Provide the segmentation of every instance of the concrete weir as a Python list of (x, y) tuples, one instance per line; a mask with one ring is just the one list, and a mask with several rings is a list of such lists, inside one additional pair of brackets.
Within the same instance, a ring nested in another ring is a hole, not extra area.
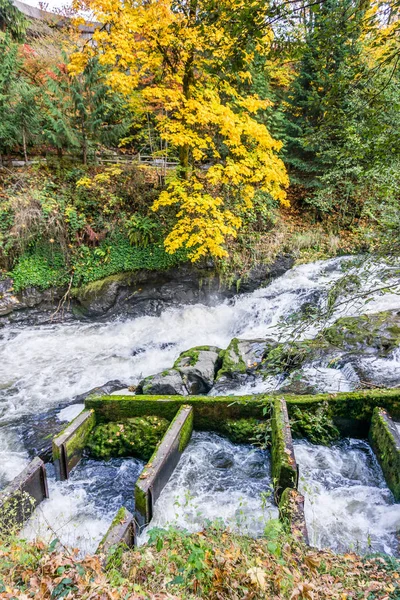
[(76, 466), (82, 457), (82, 454), (87, 442), (90, 433), (96, 423), (96, 418), (93, 410), (84, 410), (59, 434), (54, 438), (52, 443), (53, 453), (53, 458), (57, 479), (62, 480), (68, 479), (70, 473), (74, 466)]
[(29, 518), (35, 509), (43, 500), (49, 496), (48, 491), (46, 472), (44, 462), (37, 456), (0, 494), (0, 533), (2, 528), (9, 530), (21, 527), (25, 521)]
[(100, 543), (96, 553), (103, 557), (103, 562), (107, 562), (107, 558), (114, 548), (118, 547), (122, 544), (127, 547), (133, 547), (136, 543), (136, 530), (134, 517), (125, 507), (121, 507), (114, 519), (106, 534)]
[(136, 484), (135, 489), (135, 514), (138, 525), (142, 527), (148, 524), (151, 520), (155, 503), (172, 474), (180, 458), (190, 439), (193, 428), (193, 407), (184, 405), (179, 410), (150, 460), (145, 467)]

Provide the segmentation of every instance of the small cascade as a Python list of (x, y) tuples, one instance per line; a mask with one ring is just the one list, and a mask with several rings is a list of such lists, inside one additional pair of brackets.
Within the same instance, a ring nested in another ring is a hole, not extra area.
[[(270, 461), (268, 453), (246, 445), (236, 445), (214, 433), (198, 432), (193, 434), (192, 438), (171, 478), (156, 503), (152, 521), (149, 528), (173, 525), (191, 532), (200, 531), (207, 523), (214, 522), (223, 523), (237, 532), (255, 537), (262, 535), (267, 521), (278, 516), (278, 511), (273, 500), (272, 482), (270, 472)], [(139, 543), (143, 543), (149, 538), (146, 530), (141, 536)]]
[(295, 455), (300, 468), (299, 489), (306, 499), (305, 510), (310, 543), (319, 548), (329, 547), (338, 552), (354, 551), (363, 553), (374, 552), (384, 552), (390, 554), (399, 554), (400, 504), (394, 503), (393, 496), (386, 484), (381, 470), (369, 445), (364, 440), (346, 439), (330, 447), (315, 445), (302, 441), (295, 442)]
[(78, 548), (81, 555), (94, 553), (119, 508), (124, 505), (132, 512), (134, 508), (133, 488), (144, 466), (141, 460), (116, 458), (108, 461), (101, 461), (85, 459), (73, 470), (68, 480), (62, 482), (56, 481), (54, 471), (49, 464), (47, 467), (50, 498), (41, 503), (22, 531), (20, 536), (30, 540), (41, 539), (49, 543), (57, 538), (62, 546), (69, 548)]

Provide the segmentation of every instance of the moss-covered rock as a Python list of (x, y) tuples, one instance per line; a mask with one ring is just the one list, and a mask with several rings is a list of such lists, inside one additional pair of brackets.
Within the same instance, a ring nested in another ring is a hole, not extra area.
[(214, 346), (202, 346), (193, 348), (182, 353), (175, 362), (174, 368), (180, 372), (186, 388), (189, 394), (207, 394), (213, 386), (216, 373), (220, 367), (222, 362), (220, 358), (221, 349)]
[(241, 444), (253, 444), (261, 447), (265, 447), (270, 444), (271, 427), (271, 423), (270, 419), (262, 419), (249, 418), (247, 419), (229, 419), (221, 424), (220, 431), (234, 443)]
[(217, 375), (217, 379), (224, 377), (235, 377), (242, 374), (253, 372), (261, 363), (264, 357), (269, 350), (276, 345), (276, 341), (269, 339), (241, 340), (237, 338), (233, 338), (228, 347), (222, 354), (222, 365)]
[(88, 450), (94, 458), (103, 459), (108, 459), (112, 457), (125, 456), (132, 456), (147, 460), (151, 457), (158, 443), (168, 429), (169, 423), (166, 419), (155, 416), (146, 416), (126, 419), (118, 422), (111, 422), (99, 425), (94, 429), (89, 438), (87, 445)]
[(347, 317), (338, 319), (333, 325), (325, 329), (319, 337), (324, 339), (330, 345), (345, 351), (350, 352), (376, 353), (380, 356), (387, 356), (392, 350), (400, 345), (400, 313), (396, 311), (387, 311), (381, 313), (356, 317)]
[(136, 394), (141, 395), (150, 395), (165, 394), (186, 396), (188, 392), (183, 380), (182, 374), (177, 369), (169, 369), (157, 374), (148, 376), (139, 383), (136, 389)]

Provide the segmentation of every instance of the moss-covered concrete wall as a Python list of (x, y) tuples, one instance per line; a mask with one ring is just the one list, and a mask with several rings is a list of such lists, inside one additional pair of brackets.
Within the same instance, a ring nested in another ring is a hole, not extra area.
[(305, 519), (304, 505), (305, 499), (297, 490), (290, 488), (286, 488), (283, 492), (279, 504), (279, 516), (287, 530), (294, 536), (301, 539), (308, 544), (309, 542), (307, 527)]
[(194, 428), (202, 430), (211, 430), (220, 431), (223, 427), (222, 422), (228, 419), (251, 418), (249, 417), (263, 418), (263, 409), (270, 401), (262, 396), (245, 396), (236, 398), (231, 396), (216, 397), (200, 396), (141, 396), (114, 396), (90, 397), (85, 401), (86, 407), (94, 410), (98, 421), (116, 421), (125, 418), (148, 415), (155, 415), (172, 420), (181, 406), (190, 404), (194, 409)]
[(154, 504), (158, 498), (162, 490), (168, 481), (189, 441), (193, 430), (193, 411), (192, 407), (183, 405), (178, 411), (171, 423), (167, 431), (147, 464), (141, 474), (135, 486), (135, 514), (137, 523), (141, 526), (147, 525), (150, 521), (152, 517)]
[[(265, 416), (265, 408), (271, 406), (278, 395), (230, 396), (209, 397), (205, 396), (144, 396), (103, 396), (87, 398), (85, 403), (87, 408), (94, 410), (98, 421), (114, 421), (125, 418), (148, 415), (156, 415), (171, 420), (182, 405), (187, 404), (194, 407), (194, 425), (196, 429), (223, 431), (223, 421), (230, 419), (252, 418), (261, 419)], [(329, 414), (343, 433), (347, 435), (349, 430), (358, 429), (361, 435), (367, 435), (374, 408), (378, 406), (388, 409), (392, 416), (400, 418), (400, 389), (390, 390), (365, 390), (332, 394), (305, 395), (299, 396), (287, 394), (278, 394), (287, 401), (289, 417), (296, 408), (311, 412), (316, 411), (323, 403), (327, 404)]]
[(287, 488), (296, 488), (297, 484), (297, 466), (295, 458), (290, 426), (287, 410), (286, 403), (283, 398), (278, 398), (274, 400), (271, 425), (271, 469), (276, 497), (279, 499), (283, 491)]
[(392, 491), (396, 501), (400, 501), (400, 436), (395, 425), (385, 409), (380, 408), (376, 408), (373, 414), (369, 438), (372, 446), (383, 471), (388, 486)]
[(134, 517), (125, 507), (121, 507), (118, 511), (109, 528), (99, 545), (96, 552), (102, 556), (102, 562), (106, 564), (107, 560), (108, 554), (118, 546), (122, 545), (125, 547), (133, 547), (136, 543), (136, 537)]
[(35, 509), (44, 499), (49, 497), (45, 465), (39, 457), (35, 457), (22, 472), (18, 474), (8, 486), (0, 492), (0, 538), (3, 530), (8, 534), (17, 532), (23, 524), (31, 515)]
[(63, 480), (67, 479), (71, 470), (80, 460), (90, 434), (96, 423), (96, 416), (94, 410), (84, 410), (54, 438), (52, 443), (53, 451), (53, 459), (56, 471), (57, 478)]

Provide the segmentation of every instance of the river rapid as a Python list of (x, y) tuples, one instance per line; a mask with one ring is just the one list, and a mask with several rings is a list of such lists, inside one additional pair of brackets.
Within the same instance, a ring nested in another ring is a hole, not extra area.
[[(181, 352), (195, 346), (209, 344), (225, 348), (233, 337), (248, 339), (271, 337), (290, 340), (292, 317), (308, 306), (326, 306), (329, 289), (343, 277), (343, 270), (349, 259), (337, 258), (303, 265), (292, 269), (266, 287), (211, 306), (198, 304), (165, 310), (161, 315), (106, 322), (79, 322), (31, 327), (6, 326), (0, 329), (0, 489), (23, 469), (30, 459), (28, 446), (21, 432), (21, 424), (32, 416), (55, 409), (54, 418), (69, 421), (81, 409), (81, 405), (69, 406), (78, 395), (111, 380), (119, 380), (126, 385), (134, 385), (143, 377), (170, 367)], [(88, 460), (84, 460), (67, 483), (56, 482), (49, 467), (50, 500), (45, 502), (23, 532), (29, 537), (39, 535), (57, 536), (66, 545), (80, 547), (83, 552), (93, 551), (122, 502), (131, 509), (133, 483), (143, 466), (140, 461), (129, 459), (102, 463), (100, 468)], [(212, 434), (196, 434), (179, 468), (160, 498), (158, 524), (166, 524), (176, 512), (175, 495), (181, 505), (187, 492), (205, 507), (219, 479), (225, 503), (229, 494), (239, 494), (243, 506), (250, 505), (255, 521), (247, 526), (255, 535), (265, 507), (257, 481), (268, 481), (269, 457), (263, 456), (264, 473), (261, 479), (249, 473), (244, 483), (237, 474), (244, 470), (240, 465), (252, 455), (249, 448), (226, 447), (227, 441)], [(341, 303), (330, 321), (342, 315), (356, 315), (400, 308), (399, 288), (393, 287), (399, 267), (367, 266), (368, 275), (360, 290), (376, 290), (365, 304), (359, 289), (351, 301)], [(233, 453), (235, 459), (224, 476), (217, 467), (204, 488), (197, 484), (196, 473), (203, 472), (211, 456), (221, 451)], [(326, 369), (315, 372), (325, 391), (343, 391), (350, 388), (349, 378), (344, 371)], [(370, 366), (388, 374), (397, 369), (400, 374), (400, 356), (395, 353)], [(231, 393), (258, 393), (276, 388), (277, 381), (258, 381)], [(331, 537), (341, 535), (331, 529), (328, 533), (314, 536), (316, 545), (341, 546)], [(314, 336), (325, 323), (318, 321), (301, 332), (303, 338)], [(313, 480), (315, 473), (308, 466), (301, 445), (296, 451), (302, 453), (306, 476)], [(395, 505), (392, 528), (400, 527), (400, 507)], [(332, 501), (329, 495), (320, 493), (318, 502), (323, 506)], [(238, 517), (228, 508), (225, 514), (230, 524)], [(194, 519), (182, 510), (182, 526)], [(350, 518), (349, 509), (341, 505), (342, 519)], [(205, 519), (214, 518), (216, 511), (205, 510)], [(393, 552), (393, 542), (384, 541), (382, 546)], [(365, 527), (358, 535), (365, 538), (369, 535)], [(394, 505), (386, 488), (388, 506)], [(388, 285), (386, 292), (378, 290)]]

